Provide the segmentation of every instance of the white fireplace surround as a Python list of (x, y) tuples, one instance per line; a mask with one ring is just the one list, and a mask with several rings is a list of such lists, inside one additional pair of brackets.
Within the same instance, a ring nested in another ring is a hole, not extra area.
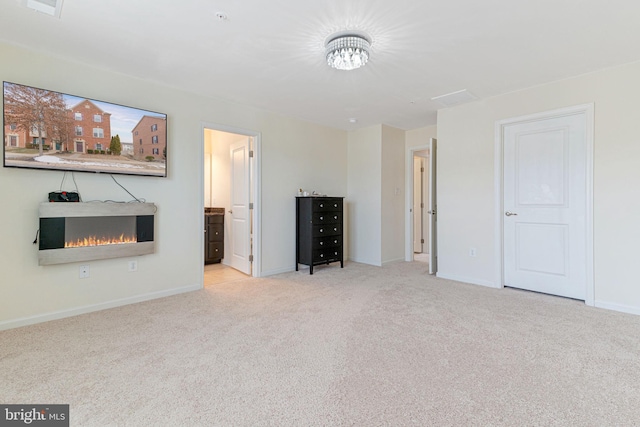
[[(39, 212), (39, 218), (101, 217), (108, 216), (154, 216), (157, 208), (153, 203), (79, 202), (81, 203), (66, 202), (48, 203), (40, 203)], [(55, 249), (40, 249), (38, 253), (39, 265), (48, 265), (124, 257), (136, 256), (155, 253), (155, 241), (140, 242), (123, 244), (63, 248)], [(40, 237), (42, 240), (42, 229)]]

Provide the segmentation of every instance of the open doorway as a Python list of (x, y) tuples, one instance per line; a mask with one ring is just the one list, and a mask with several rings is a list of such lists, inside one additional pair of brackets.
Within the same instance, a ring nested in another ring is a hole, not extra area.
[(259, 277), (259, 213), (258, 174), (259, 133), (216, 125), (203, 125), (203, 178), (204, 236), (203, 249), (204, 285), (252, 276)]
[(414, 151), (413, 156), (413, 201), (412, 205), (413, 217), (413, 261), (428, 262), (429, 258), (428, 246), (429, 232), (427, 212), (426, 206), (429, 195), (429, 173), (428, 169), (429, 149)]
[(407, 214), (405, 240), (405, 261), (418, 261), (428, 263), (430, 274), (435, 274), (437, 270), (437, 219), (436, 170), (437, 142), (436, 138), (431, 138), (428, 144), (410, 148), (407, 152), (407, 158), (406, 162), (407, 168), (406, 190), (407, 198)]

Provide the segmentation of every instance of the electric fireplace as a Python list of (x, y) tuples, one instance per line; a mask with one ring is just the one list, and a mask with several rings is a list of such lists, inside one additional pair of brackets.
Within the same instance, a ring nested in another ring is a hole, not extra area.
[(40, 211), (39, 265), (47, 265), (151, 254), (155, 251), (154, 236), (154, 225), (156, 206), (150, 203), (119, 203), (107, 202), (61, 203), (41, 203)]

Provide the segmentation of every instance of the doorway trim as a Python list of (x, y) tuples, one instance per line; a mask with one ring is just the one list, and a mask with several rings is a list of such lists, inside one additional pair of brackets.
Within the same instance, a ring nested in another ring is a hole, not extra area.
[(593, 161), (594, 139), (594, 103), (568, 107), (527, 115), (500, 120), (495, 122), (494, 163), (494, 248), (496, 287), (504, 289), (504, 228), (503, 208), (504, 186), (504, 130), (505, 126), (516, 123), (522, 123), (542, 120), (577, 114), (585, 114), (586, 122), (585, 136), (586, 140), (586, 216), (585, 220), (586, 256), (586, 277), (585, 304), (591, 306), (595, 304), (593, 223)]
[(409, 262), (413, 260), (413, 236), (414, 228), (412, 219), (413, 215), (413, 195), (414, 187), (413, 183), (414, 169), (413, 159), (416, 152), (426, 150), (430, 148), (429, 144), (409, 147), (406, 153), (405, 166), (406, 175), (405, 182), (405, 193), (408, 197), (405, 197), (406, 210), (405, 223), (405, 261)]
[[(200, 149), (198, 154), (199, 174), (199, 185), (200, 197), (199, 202), (201, 215), (200, 222), (200, 230), (204, 230), (204, 194), (205, 190), (204, 185), (204, 165), (205, 137), (204, 139), (205, 130), (211, 130), (242, 135), (253, 138), (253, 162), (250, 162), (251, 184), (251, 188), (253, 208), (252, 222), (253, 238), (252, 247), (253, 263), (251, 271), (253, 277), (261, 277), (262, 273), (261, 256), (261, 171), (261, 133), (256, 131), (240, 128), (209, 122), (201, 122), (200, 135)], [(201, 233), (199, 244), (200, 259), (204, 260), (204, 233)], [(202, 277), (204, 277), (204, 261), (202, 264)]]

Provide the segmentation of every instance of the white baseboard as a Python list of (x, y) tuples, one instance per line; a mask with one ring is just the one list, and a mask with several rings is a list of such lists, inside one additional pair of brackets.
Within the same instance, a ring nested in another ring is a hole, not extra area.
[[(275, 275), (295, 271), (295, 267), (293, 266), (291, 267), (287, 267), (276, 269), (266, 271), (262, 271), (259, 277), (263, 277)], [(302, 266), (301, 264), (300, 269), (308, 268), (308, 266)]]
[(594, 307), (600, 308), (607, 309), (630, 314), (640, 315), (640, 307), (630, 306), (614, 303), (603, 301), (598, 301), (597, 299), (594, 303)]
[(435, 277), (466, 283), (478, 285), (487, 287), (496, 288), (501, 288), (500, 286), (496, 286), (496, 284), (490, 281), (467, 277), (462, 276), (452, 275), (444, 273), (437, 272)]
[(79, 315), (102, 310), (136, 303), (161, 298), (202, 289), (201, 283), (192, 285), (139, 295), (106, 302), (53, 312), (4, 321), (0, 322), (0, 330), (12, 329), (15, 328)]
[(383, 266), (400, 261), (405, 261), (404, 257), (394, 259), (385, 261), (382, 262), (382, 266)]
[(370, 265), (379, 267), (383, 265), (378, 261), (369, 260), (365, 259), (349, 257), (348, 260), (349, 261), (355, 262), (357, 263)]

